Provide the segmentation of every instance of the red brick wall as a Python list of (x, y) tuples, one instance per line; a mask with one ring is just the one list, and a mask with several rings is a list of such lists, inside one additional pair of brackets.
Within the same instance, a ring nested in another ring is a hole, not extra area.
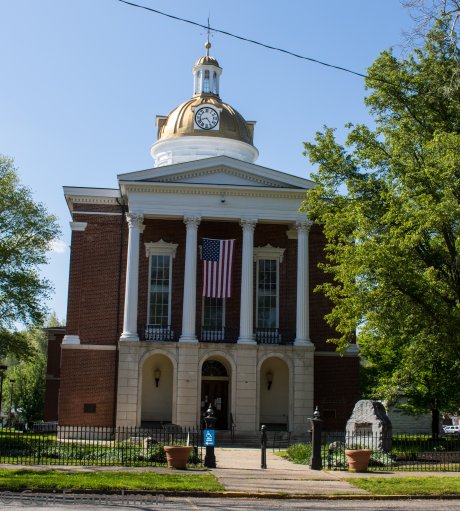
[[(122, 321), (125, 277), (127, 234), (127, 221), (123, 220), (123, 236), (121, 231), (122, 215), (79, 215), (74, 212), (74, 221), (83, 221), (88, 223), (86, 230), (82, 232), (73, 231), (72, 236), (67, 319), (67, 334), (79, 335), (81, 343), (102, 344), (116, 344), (118, 338), (122, 328)], [(123, 237), (123, 256), (120, 266), (120, 244)]]
[(322, 293), (314, 290), (320, 284), (326, 281), (331, 280), (330, 276), (325, 274), (324, 271), (318, 268), (318, 264), (325, 262), (325, 252), (324, 254), (325, 239), (320, 226), (314, 225), (311, 229), (309, 236), (309, 252), (310, 268), (309, 272), (310, 282), (310, 335), (317, 348), (322, 351), (335, 351), (335, 345), (325, 342), (326, 339), (336, 337), (337, 335), (334, 329), (329, 326), (323, 317), (331, 311), (331, 303)]
[[(343, 431), (345, 427), (346, 421), (350, 418), (355, 402), (360, 399), (359, 386), (359, 357), (321, 356), (315, 356), (314, 377), (314, 405), (318, 407), (324, 421), (323, 426), (324, 431)], [(335, 418), (325, 418), (324, 416), (327, 411), (335, 411)]]
[[(114, 422), (116, 363), (116, 351), (72, 349), (64, 348), (62, 352), (62, 374), (59, 403), (59, 425), (80, 425), (111, 426)], [(96, 405), (96, 413), (83, 413), (84, 403)]]

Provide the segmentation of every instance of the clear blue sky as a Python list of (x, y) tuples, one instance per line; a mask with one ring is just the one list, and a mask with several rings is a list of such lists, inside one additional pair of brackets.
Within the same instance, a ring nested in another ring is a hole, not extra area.
[[(155, 115), (167, 113), (192, 95), (192, 65), (204, 52), (205, 30), (125, 5), (115, 0), (39, 0), (0, 0), (0, 48), (2, 75), (0, 83), (0, 152), (15, 158), (22, 182), (31, 188), (35, 199), (42, 202), (58, 217), (63, 233), (60, 242), (50, 254), (50, 264), (42, 271), (54, 284), (55, 290), (48, 306), (62, 318), (66, 315), (70, 229), (70, 217), (63, 195), (62, 186), (117, 187), (116, 174), (154, 166), (148, 150), (155, 139)], [(324, 124), (336, 127), (342, 137), (345, 122), (370, 122), (363, 104), (364, 90), (361, 78), (262, 48), (221, 35), (214, 35), (211, 52), (222, 66), (221, 96), (247, 119), (256, 121), (255, 144), (260, 152), (258, 164), (307, 178), (312, 168), (303, 154), (303, 141), (310, 140)], [(363, 73), (383, 49), (393, 47), (398, 56), (406, 43), (403, 33), (412, 27), (411, 19), (398, 0), (288, 0), (281, 2), (270, 0), (155, 0), (138, 0), (141, 4), (205, 24), (210, 14), (211, 26)]]

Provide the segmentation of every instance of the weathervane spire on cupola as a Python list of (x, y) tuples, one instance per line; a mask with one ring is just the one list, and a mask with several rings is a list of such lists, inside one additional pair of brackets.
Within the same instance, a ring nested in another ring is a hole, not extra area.
[(211, 48), (210, 37), (210, 32), (211, 32), (210, 28), (210, 24), (209, 15), (208, 17), (208, 21), (207, 36), (207, 40), (205, 44), (206, 52), (206, 57), (209, 57), (209, 49)]
[(209, 55), (209, 51), (211, 47), (210, 37), (211, 33), (209, 18), (208, 19), (207, 39), (205, 44), (206, 54), (197, 61), (193, 67), (194, 83), (194, 95), (211, 94), (219, 97), (219, 81), (222, 70), (215, 58)]

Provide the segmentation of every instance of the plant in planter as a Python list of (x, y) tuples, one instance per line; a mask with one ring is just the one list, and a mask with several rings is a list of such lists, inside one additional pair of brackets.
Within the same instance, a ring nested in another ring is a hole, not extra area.
[(366, 472), (368, 467), (372, 452), (372, 449), (366, 448), (358, 444), (351, 444), (345, 448), (345, 454), (347, 458), (348, 464), (348, 470), (354, 472)]
[(194, 446), (172, 445), (173, 446), (164, 446), (164, 450), (166, 454), (166, 458), (167, 464), (169, 468), (182, 469), (182, 470), (186, 469), (187, 462), (190, 454)]

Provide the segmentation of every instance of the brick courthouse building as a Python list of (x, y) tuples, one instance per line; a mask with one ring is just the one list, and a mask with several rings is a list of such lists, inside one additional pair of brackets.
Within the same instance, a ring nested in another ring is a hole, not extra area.
[[(238, 432), (255, 432), (263, 422), (300, 434), (305, 431), (315, 404), (320, 407), (328, 429), (342, 428), (359, 394), (358, 381), (359, 362), (355, 349), (340, 357), (325, 339), (333, 334), (324, 321), (329, 305), (323, 296), (312, 291), (324, 277), (317, 265), (323, 258), (324, 240), (320, 226), (310, 224), (298, 210), (307, 190), (314, 185), (310, 181), (253, 164), (259, 154), (253, 143), (254, 122), (249, 122), (219, 97), (220, 66), (209, 54), (209, 42), (206, 54), (193, 66), (194, 96), (165, 116), (157, 116), (158, 140), (151, 148), (155, 168), (118, 175), (119, 189), (65, 187), (65, 195), (72, 217), (72, 233), (67, 325), (64, 333), (56, 329), (50, 332), (50, 360), (47, 385), (47, 420), (58, 419), (60, 425), (135, 426), (171, 423), (186, 426), (198, 425), (203, 411), (211, 401), (217, 414), (217, 429), (228, 429), (232, 419)], [(203, 296), (203, 243), (203, 239), (234, 240), (232, 263), (225, 267), (232, 272), (230, 296)]]

